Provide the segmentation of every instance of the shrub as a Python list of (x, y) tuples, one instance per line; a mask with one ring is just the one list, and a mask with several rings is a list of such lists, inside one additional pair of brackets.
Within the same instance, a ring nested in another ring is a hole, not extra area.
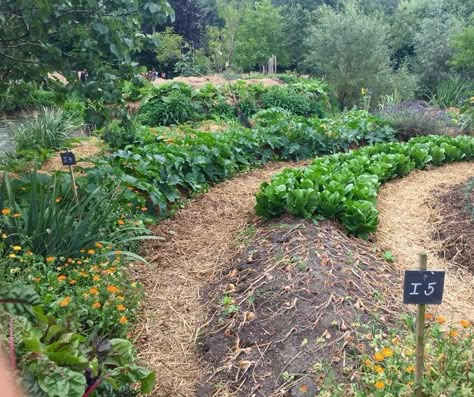
[(447, 79), (442, 81), (437, 87), (435, 91), (430, 94), (430, 104), (443, 108), (454, 107), (458, 107), (468, 98), (474, 93), (474, 83), (464, 79), (458, 75), (451, 76)]
[(64, 147), (69, 139), (68, 134), (73, 131), (76, 127), (71, 116), (67, 115), (62, 109), (54, 108), (49, 108), (43, 107), (38, 113), (34, 115), (32, 119), (21, 123), (13, 127), (13, 134), (15, 138), (16, 146), (18, 151), (29, 150), (34, 150), (49, 149), (58, 150)]
[(397, 105), (389, 107), (385, 107), (377, 114), (387, 122), (396, 130), (398, 139), (402, 141), (406, 141), (415, 136), (434, 135), (440, 135), (445, 134), (452, 124), (448, 114), (442, 111), (430, 108), (422, 102), (410, 101), (401, 102)]
[(103, 128), (102, 137), (109, 146), (114, 149), (122, 149), (129, 145), (133, 144), (138, 142), (138, 138), (140, 126), (137, 122), (133, 120), (126, 122), (121, 121), (117, 120), (113, 120), (113, 121)]

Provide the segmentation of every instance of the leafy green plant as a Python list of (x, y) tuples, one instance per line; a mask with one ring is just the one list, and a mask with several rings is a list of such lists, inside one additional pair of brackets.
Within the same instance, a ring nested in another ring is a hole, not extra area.
[[(119, 227), (117, 223), (121, 216), (120, 204), (122, 189), (105, 190), (97, 187), (89, 195), (81, 194), (77, 202), (72, 196), (70, 183), (64, 178), (58, 177), (52, 178), (39, 174), (35, 171), (31, 172), (28, 178), (21, 180), (13, 180), (5, 173), (3, 179), (0, 195), (0, 208), (3, 208), (3, 213), (0, 217), (0, 229), (8, 235), (6, 242), (13, 245), (28, 245), (33, 252), (45, 256), (72, 256), (76, 254), (84, 247), (98, 241), (111, 239)], [(145, 232), (144, 228), (134, 227), (121, 230), (118, 241), (113, 242), (118, 246), (134, 236)]]
[(437, 106), (442, 108), (446, 108), (460, 105), (463, 101), (474, 93), (474, 85), (470, 80), (463, 79), (460, 75), (449, 76), (448, 80), (443, 80), (437, 87), (435, 91), (429, 95), (431, 105)]
[(65, 113), (62, 109), (56, 108), (49, 108), (43, 107), (33, 118), (14, 126), (12, 131), (15, 138), (16, 145), (18, 151), (29, 150), (53, 149), (56, 150), (64, 148), (67, 144), (69, 139), (69, 133), (73, 131), (77, 126), (73, 123), (73, 118)]
[(406, 143), (381, 143), (365, 147), (357, 151), (336, 154), (315, 160), (311, 166), (298, 170), (286, 170), (274, 177), (270, 183), (263, 183), (257, 196), (256, 213), (267, 218), (279, 216), (286, 211), (296, 216), (335, 218), (341, 221), (348, 232), (364, 238), (376, 230), (378, 223), (378, 213), (375, 206), (377, 192), (381, 183), (407, 174), (415, 168), (423, 169), (429, 164), (437, 165), (446, 162), (474, 159), (474, 139), (466, 136), (460, 136), (455, 138), (444, 136), (417, 137)]

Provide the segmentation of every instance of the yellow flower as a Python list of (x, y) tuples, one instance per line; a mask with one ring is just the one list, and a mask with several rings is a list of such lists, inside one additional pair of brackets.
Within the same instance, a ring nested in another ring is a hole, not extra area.
[(100, 249), (103, 248), (103, 244), (99, 242), (96, 242), (95, 245), (95, 247)]
[(116, 268), (115, 267), (111, 267), (111, 268), (106, 269), (106, 273), (110, 275), (110, 274), (114, 274), (116, 270)]
[(112, 285), (111, 285), (107, 287), (107, 291), (111, 293), (118, 293), (120, 290), (116, 286)]
[(371, 360), (367, 359), (364, 361), (364, 363), (365, 365), (370, 368), (373, 365)]
[(76, 264), (81, 265), (83, 262), (81, 260), (77, 260), (76, 263)]
[(68, 278), (66, 277), (68, 276), (63, 275), (59, 275), (57, 278), (58, 281), (63, 281)]
[(92, 307), (95, 308), (99, 308), (101, 307), (101, 303), (97, 302), (96, 302), (92, 304)]
[(59, 305), (62, 307), (64, 307), (68, 306), (71, 300), (71, 298), (70, 297), (66, 297), (62, 299), (59, 303)]
[(84, 253), (86, 251), (84, 249), (80, 249), (80, 253)]
[(33, 252), (29, 250), (25, 253), (30, 256), (33, 255)]
[(16, 258), (16, 255), (12, 253), (12, 254), (7, 255), (11, 258)]
[(75, 280), (70, 280), (69, 283), (70, 285), (74, 285), (78, 282)]
[(88, 274), (86, 272), (82, 271), (81, 272), (80, 270), (79, 275), (83, 277), (88, 277)]
[(471, 326), (471, 325), (470, 321), (462, 319), (461, 321), (460, 319), (460, 323), (463, 328), (467, 328)]
[(61, 197), (57, 197), (55, 200), (56, 203), (60, 203), (62, 200), (62, 198)]
[(95, 250), (91, 249), (90, 249), (86, 252), (90, 255), (91, 255), (95, 254)]
[(99, 281), (100, 280), (100, 276), (98, 275), (94, 275), (93, 277), (93, 281)]
[(436, 320), (439, 324), (443, 324), (447, 321), (446, 320), (444, 317), (440, 316), (439, 317), (438, 316)]
[(385, 357), (383, 353), (381, 352), (376, 352), (374, 355), (374, 359), (379, 362), (383, 361)]
[(375, 372), (378, 372), (376, 373), (380, 374), (384, 373), (384, 369), (380, 366), (376, 365), (374, 368)]
[(142, 207), (141, 210), (141, 211), (146, 212), (147, 210), (147, 208), (146, 207)]
[(89, 296), (89, 294), (85, 293), (83, 293), (83, 296), (85, 300), (88, 300)]
[(14, 246), (11, 248), (15, 251), (19, 251), (23, 248), (20, 246)]
[(124, 305), (120, 304), (116, 306), (116, 309), (119, 311), (125, 311), (126, 309), (126, 307)]
[(7, 208), (3, 208), (5, 209), (2, 209), (1, 213), (3, 214), (1, 215), (8, 216), (11, 212), (11, 210)]
[(383, 389), (385, 385), (384, 382), (380, 381), (378, 381), (374, 384), (376, 388), (376, 389), (381, 390)]
[(54, 262), (55, 258), (56, 257), (49, 256), (47, 257), (46, 258), (46, 262), (51, 263), (49, 262)]
[(124, 296), (117, 296), (116, 299), (119, 300), (123, 301), (125, 299)]
[(125, 324), (129, 322), (128, 321), (127, 317), (123, 316), (119, 319), (119, 323), (121, 324)]
[(414, 371), (414, 367), (411, 365), (410, 365), (404, 370), (409, 373), (410, 373)]
[(124, 225), (126, 223), (121, 219), (120, 219), (116, 222), (120, 225)]
[(457, 337), (459, 334), (457, 330), (452, 330), (449, 332), (449, 336), (452, 337)]
[(21, 213), (16, 213), (12, 216), (15, 218), (17, 218), (21, 217)]
[(90, 288), (89, 292), (94, 295), (100, 294), (99, 293), (98, 289), (93, 287), (94, 288)]
[(387, 358), (393, 356), (393, 351), (389, 348), (384, 348), (382, 351), (383, 356)]

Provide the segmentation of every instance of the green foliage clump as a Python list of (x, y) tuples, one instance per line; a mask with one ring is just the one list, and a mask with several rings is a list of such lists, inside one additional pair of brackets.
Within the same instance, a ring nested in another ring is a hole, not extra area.
[(423, 169), (429, 164), (436, 165), (457, 161), (474, 159), (474, 139), (466, 136), (453, 138), (445, 136), (416, 137), (407, 143), (381, 143), (344, 154), (336, 154), (315, 160), (311, 166), (303, 169), (288, 169), (275, 176), (270, 183), (263, 183), (257, 197), (256, 214), (269, 218), (280, 216), (286, 211), (295, 216), (333, 218), (340, 220), (348, 232), (364, 238), (376, 230), (378, 223), (378, 214), (375, 205), (378, 190), (381, 184), (389, 180), (406, 175), (413, 169)]
[(48, 108), (44, 107), (37, 113), (31, 119), (14, 126), (12, 131), (16, 142), (17, 151), (49, 149), (56, 150), (64, 148), (69, 139), (69, 134), (77, 127), (74, 122), (73, 118), (65, 113), (61, 108)]
[(454, 107), (460, 106), (462, 103), (474, 93), (474, 83), (465, 79), (458, 75), (453, 75), (439, 83), (435, 91), (430, 96), (430, 104), (443, 108)]

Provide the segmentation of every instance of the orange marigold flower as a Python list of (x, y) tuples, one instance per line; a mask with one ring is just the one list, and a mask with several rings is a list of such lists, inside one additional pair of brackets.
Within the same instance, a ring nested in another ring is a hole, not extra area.
[(2, 208), (2, 212), (1, 210), (2, 215), (7, 216), (11, 213), (11, 210), (8, 208), (4, 208), (3, 210)]
[(95, 250), (93, 249), (89, 249), (87, 252), (87, 254), (91, 255), (95, 254)]
[(125, 324), (128, 323), (128, 318), (126, 316), (122, 316), (119, 320), (120, 325), (121, 324)]
[(383, 361), (385, 357), (383, 353), (381, 352), (376, 352), (374, 355), (374, 360), (379, 361), (379, 362)]
[(66, 297), (62, 299), (59, 303), (59, 305), (62, 307), (64, 307), (68, 306), (71, 300), (71, 298), (70, 297)]
[(39, 277), (35, 277), (32, 279), (36, 282), (40, 282), (41, 280), (41, 278)]
[(78, 282), (75, 280), (70, 280), (69, 283), (70, 285), (74, 285)]
[(110, 274), (114, 274), (116, 270), (116, 268), (115, 267), (111, 267), (111, 268), (106, 269), (106, 273), (110, 275)]
[(384, 388), (385, 384), (385, 383), (381, 381), (377, 381), (374, 385), (375, 385), (376, 389), (381, 390)]
[(436, 320), (439, 324), (443, 324), (447, 321), (446, 320), (444, 317), (440, 316), (436, 318)]
[(120, 219), (116, 222), (120, 225), (124, 225), (126, 223), (121, 219)]
[(411, 365), (409, 365), (405, 370), (406, 372), (411, 373), (414, 371), (414, 367)]
[(142, 207), (141, 210), (142, 211), (144, 212), (147, 211), (147, 207)]
[(116, 309), (119, 311), (125, 311), (126, 309), (126, 307), (124, 305), (120, 304), (116, 306)]
[(83, 262), (81, 260), (77, 260), (76, 263), (77, 265), (81, 265)]
[(100, 249), (103, 248), (103, 244), (99, 242), (96, 242), (95, 245), (95, 247)]
[(388, 357), (392, 357), (393, 355), (393, 351), (389, 348), (385, 347), (382, 351), (383, 356), (387, 358)]
[(368, 367), (372, 367), (372, 365), (373, 365), (371, 360), (367, 359), (364, 361), (364, 364)]
[(433, 320), (433, 314), (430, 313), (426, 313), (425, 315), (425, 319), (428, 320)]
[(93, 281), (100, 281), (101, 277), (98, 275), (94, 275), (93, 277)]
[(449, 332), (449, 336), (452, 337), (457, 337), (459, 334), (457, 330), (452, 330)]
[(96, 302), (92, 304), (92, 307), (97, 309), (98, 308), (102, 307), (101, 306), (101, 303), (100, 302)]
[(112, 285), (111, 285), (107, 287), (107, 291), (111, 293), (118, 293), (120, 290), (116, 286)]
[(384, 373), (384, 369), (380, 366), (379, 367), (378, 365), (374, 367), (375, 373), (376, 371), (379, 375), (380, 374)]
[(59, 275), (57, 278), (58, 281), (63, 281), (63, 280), (67, 279), (67, 276), (63, 275)]
[(49, 256), (47, 257), (46, 258), (46, 262), (51, 263), (49, 262), (54, 262), (55, 258), (56, 257)]
[(67, 261), (69, 263), (73, 263), (74, 262), (72, 258), (68, 258)]
[(471, 326), (471, 325), (470, 321), (463, 319), (459, 321), (461, 322), (460, 323), (463, 328), (467, 328)]
[(97, 288), (93, 287), (94, 288), (90, 288), (89, 291), (91, 294), (95, 295), (99, 294), (99, 292)]

